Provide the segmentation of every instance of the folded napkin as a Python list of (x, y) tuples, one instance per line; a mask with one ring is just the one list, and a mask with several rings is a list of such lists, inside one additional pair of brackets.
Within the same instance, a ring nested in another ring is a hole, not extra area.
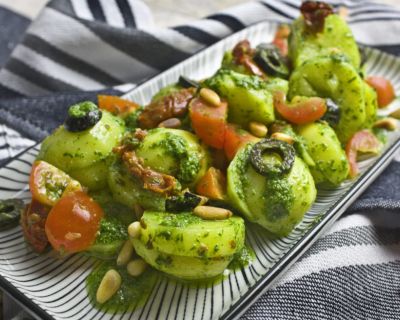
[[(151, 12), (142, 2), (133, 0), (52, 0), (26, 31), (23, 41), (15, 47), (0, 73), (0, 161), (8, 158), (32, 143), (41, 139), (63, 121), (68, 105), (83, 99), (95, 99), (99, 92), (122, 94), (147, 78), (189, 57), (197, 51), (251, 24), (261, 21), (287, 22), (297, 16), (300, 2), (296, 0), (249, 2), (188, 24), (167, 29), (158, 28), (153, 22)], [(243, 315), (243, 319), (400, 319), (400, 165), (398, 157), (340, 220), (265, 294)], [(349, 10), (349, 23), (359, 43), (376, 47), (389, 53), (400, 54), (400, 9), (361, 0), (337, 0), (331, 2), (335, 7), (346, 6)], [(0, 41), (12, 46), (21, 34), (15, 31), (25, 29), (27, 21), (18, 17), (11, 19), (11, 14), (0, 10)], [(5, 45), (0, 50), (0, 60), (9, 54)], [(3, 31), (14, 30), (14, 34)]]

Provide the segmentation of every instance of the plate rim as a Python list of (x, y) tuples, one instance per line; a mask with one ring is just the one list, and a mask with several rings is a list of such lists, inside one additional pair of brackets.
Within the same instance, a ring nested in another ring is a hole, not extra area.
[[(344, 193), (322, 217), (315, 222), (295, 244), (285, 253), (281, 256), (273, 266), (269, 269), (267, 273), (256, 282), (233, 304), (218, 318), (225, 320), (237, 319), (257, 301), (301, 256), (322, 234), (322, 232), (332, 225), (357, 198), (386, 168), (391, 162), (400, 148), (400, 135), (388, 149), (383, 152), (372, 166), (367, 169), (351, 187), (348, 191)], [(209, 46), (202, 48), (180, 62), (152, 76), (146, 78), (141, 81), (132, 89), (122, 94), (121, 97), (128, 97), (135, 91), (139, 90), (148, 82), (158, 78), (162, 78), (165, 74), (192, 59), (196, 59), (196, 56), (206, 50), (210, 50), (231, 38), (251, 28), (259, 27), (263, 25), (278, 25), (284, 22), (278, 19), (271, 19), (251, 24), (246, 27), (223, 38)], [(30, 314), (33, 318), (51, 320), (55, 318), (51, 314), (34, 302), (23, 293), (12, 283), (0, 274), (0, 287), (6, 294), (10, 296)], [(41, 141), (35, 143), (10, 158), (0, 166), (0, 170), (19, 158), (30, 150), (41, 144)], [(368, 46), (357, 42), (358, 45), (368, 49), (391, 57), (400, 61), (400, 57), (376, 48), (373, 46)]]

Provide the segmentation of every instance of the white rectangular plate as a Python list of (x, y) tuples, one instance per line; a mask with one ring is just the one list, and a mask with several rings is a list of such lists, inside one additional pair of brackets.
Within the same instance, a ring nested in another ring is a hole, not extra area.
[[(356, 180), (347, 182), (335, 189), (319, 189), (317, 201), (306, 215), (303, 220), (288, 237), (275, 240), (268, 239), (262, 228), (247, 223), (247, 242), (255, 250), (256, 258), (250, 265), (239, 271), (230, 273), (225, 280), (207, 288), (193, 288), (164, 279), (158, 282), (146, 304), (132, 313), (120, 314), (106, 314), (93, 308), (87, 296), (85, 288), (85, 280), (96, 260), (77, 254), (57, 260), (52, 252), (41, 255), (36, 254), (25, 244), (20, 227), (0, 232), (0, 286), (23, 305), (36, 317), (44, 319), (213, 319), (232, 319), (238, 317), (315, 241), (319, 235), (333, 223), (367, 187), (389, 163), (400, 145), (399, 133), (392, 133), (381, 156), (367, 160), (362, 163), (362, 175)], [(212, 75), (219, 68), (224, 51), (231, 49), (240, 40), (249, 39), (254, 46), (261, 42), (271, 42), (277, 25), (273, 23), (261, 23), (248, 28), (233, 35), (208, 48), (141, 85), (124, 97), (145, 105), (160, 88), (177, 81), (180, 74), (195, 79), (201, 79)], [(31, 165), (40, 147), (36, 145), (13, 159), (0, 169), (0, 199), (19, 198), (29, 201), (30, 195), (27, 183)], [(400, 88), (400, 62), (397, 58), (375, 50), (367, 49), (367, 71), (375, 75), (383, 75), (392, 81), (398, 93)]]

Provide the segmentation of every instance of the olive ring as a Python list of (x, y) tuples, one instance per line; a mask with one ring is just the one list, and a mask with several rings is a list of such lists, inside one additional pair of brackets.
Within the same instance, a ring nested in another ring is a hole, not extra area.
[[(281, 175), (289, 172), (292, 167), (294, 163), (295, 157), (295, 151), (292, 145), (286, 142), (274, 139), (264, 139), (259, 142), (255, 144), (251, 150), (250, 156), (250, 160), (251, 164), (255, 171), (264, 176), (272, 176)], [(282, 158), (282, 162), (278, 165), (276, 165), (269, 163), (263, 159), (263, 154), (266, 152), (271, 152), (276, 153)]]

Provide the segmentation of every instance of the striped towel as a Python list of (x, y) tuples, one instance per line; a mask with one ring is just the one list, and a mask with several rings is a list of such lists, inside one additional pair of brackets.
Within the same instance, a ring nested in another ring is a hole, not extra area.
[[(167, 29), (158, 28), (153, 21), (151, 13), (142, 2), (135, 0), (52, 0), (29, 27), (22, 42), (15, 47), (0, 73), (0, 161), (6, 159), (45, 136), (63, 120), (68, 105), (83, 99), (94, 99), (98, 92), (121, 94), (148, 78), (190, 56), (197, 51), (251, 24), (264, 20), (286, 22), (298, 16), (299, 1), (293, 0), (249, 2), (188, 24)], [(398, 157), (363, 196), (357, 201), (344, 217), (307, 252), (276, 285), (248, 310), (242, 319), (400, 319), (400, 157)], [(349, 7), (349, 22), (358, 42), (395, 54), (400, 54), (400, 9), (361, 0), (332, 0), (334, 7), (343, 6)], [(0, 24), (1, 30), (22, 30), (28, 23), (15, 16), (14, 20), (0, 10)], [(11, 47), (21, 34), (0, 31), (0, 40), (6, 39)], [(7, 54), (7, 47), (0, 49), (0, 60)]]

